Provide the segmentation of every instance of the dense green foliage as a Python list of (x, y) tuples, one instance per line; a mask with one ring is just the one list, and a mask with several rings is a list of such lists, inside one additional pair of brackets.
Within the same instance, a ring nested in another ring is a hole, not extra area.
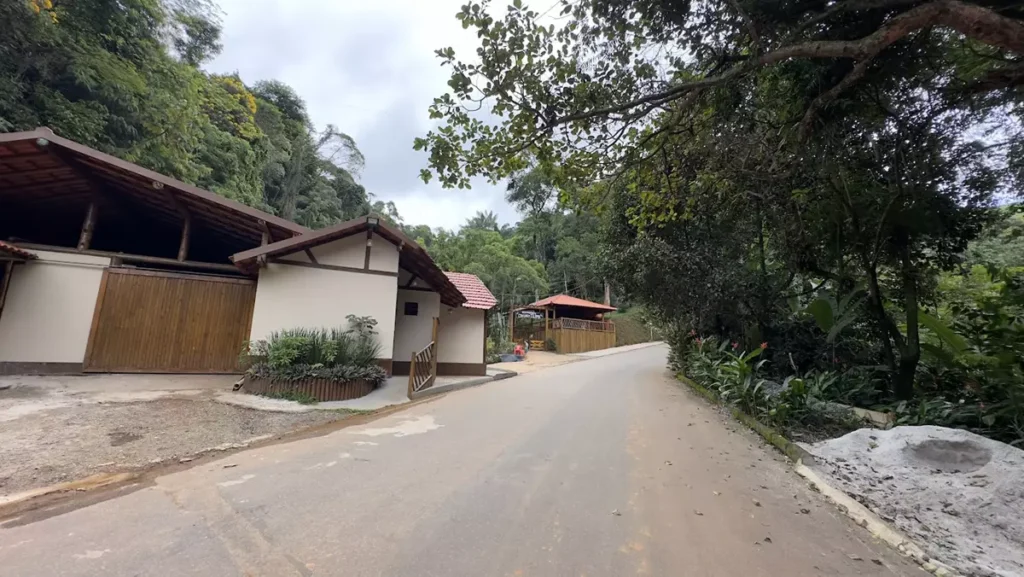
[(250, 344), (245, 354), (248, 366), (247, 375), (254, 378), (264, 378), (279, 381), (292, 381), (312, 378), (325, 379), (341, 383), (353, 380), (365, 380), (378, 387), (386, 380), (386, 372), (376, 363), (382, 350), (375, 331), (376, 321), (367, 317), (356, 317), (349, 314), (349, 328), (317, 329), (300, 328), (274, 332), (266, 340), (256, 341)]
[(0, 41), (0, 131), (29, 130), (43, 125), (52, 128), (57, 134), (244, 203), (315, 228), (368, 212), (371, 206), (366, 191), (353, 179), (363, 160), (352, 139), (331, 126), (317, 132), (309, 118), (303, 102), (288, 85), (266, 80), (247, 87), (238, 77), (208, 74), (197, 67), (218, 53), (220, 28), (213, 7), (200, 0), (87, 0), (52, 3), (48, 0), (0, 0), (0, 21), (4, 22), (4, 34)]
[(604, 318), (615, 323), (616, 333), (616, 346), (624, 346), (663, 339), (660, 328), (643, 307), (633, 307), (623, 311), (606, 314)]
[[(736, 344), (741, 351), (769, 342), (759, 370), (768, 382), (804, 382), (807, 373), (834, 375), (837, 391), (855, 391), (857, 403), (892, 406), (902, 421), (963, 426), (1010, 442), (1024, 439), (1019, 301), (1020, 216), (992, 208), (1017, 196), (1022, 154), (1019, 59), (1024, 52), (1024, 25), (1019, 7), (990, 2), (898, 1), (809, 4), (745, 0), (716, 4), (644, 0), (563, 0), (549, 18), (516, 1), (500, 16), (486, 2), (466, 4), (457, 17), (481, 39), (473, 61), (460, 60), (450, 48), (437, 54), (452, 71), (449, 92), (435, 100), (430, 113), (444, 122), (414, 145), (431, 153), (424, 177), (463, 187), (471, 176), (512, 177), (537, 162), (567, 203), (602, 215), (603, 270), (625, 297), (645, 307), (664, 327), (680, 359), (698, 337)], [(497, 118), (485, 120), (472, 111), (483, 106)]]
[(475, 274), (481, 278), (499, 301), (498, 310), (504, 312), (554, 294), (562, 293), (601, 303), (604, 295), (604, 275), (601, 238), (602, 220), (591, 211), (576, 209), (562, 199), (550, 176), (543, 169), (537, 168), (516, 175), (510, 182), (506, 198), (519, 212), (521, 220), (514, 225), (499, 225), (496, 214), (480, 211), (457, 231), (425, 226), (402, 226), (405, 232), (424, 246), (441, 269)]
[(851, 411), (842, 404), (856, 403), (858, 391), (839, 386), (840, 378), (835, 372), (811, 370), (800, 376), (789, 376), (780, 382), (766, 377), (764, 368), (769, 361), (765, 357), (767, 342), (748, 352), (741, 349), (738, 342), (718, 341), (714, 338), (703, 339), (692, 333), (673, 347), (670, 362), (672, 368), (683, 373), (703, 386), (724, 402), (729, 403), (762, 422), (789, 429), (797, 428), (806, 433), (809, 429), (815, 437), (847, 432), (860, 426)]

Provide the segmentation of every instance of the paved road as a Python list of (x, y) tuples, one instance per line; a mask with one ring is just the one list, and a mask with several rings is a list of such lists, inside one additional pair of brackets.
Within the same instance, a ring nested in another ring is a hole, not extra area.
[(159, 478), (154, 486), (45, 520), (0, 528), (0, 572), (4, 577), (71, 576), (454, 576), (768, 576), (925, 575), (871, 538), (809, 490), (771, 450), (668, 379), (664, 367), (665, 349), (659, 346), (557, 367), (455, 393), (360, 426), (345, 428), (326, 436), (252, 450)]

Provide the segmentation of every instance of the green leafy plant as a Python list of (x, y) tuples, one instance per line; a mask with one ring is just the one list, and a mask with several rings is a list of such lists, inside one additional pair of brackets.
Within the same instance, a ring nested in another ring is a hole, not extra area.
[(834, 343), (839, 334), (847, 327), (858, 319), (858, 311), (865, 298), (863, 288), (852, 291), (837, 301), (834, 296), (824, 291), (806, 307), (806, 311), (811, 314), (820, 328), (827, 334), (826, 339), (827, 343)]
[(248, 348), (247, 375), (253, 378), (271, 379), (277, 381), (294, 381), (313, 378), (325, 379), (339, 383), (354, 380), (365, 380), (378, 387), (386, 380), (386, 372), (376, 363), (383, 349), (376, 338), (374, 328), (376, 321), (367, 317), (356, 317), (350, 314), (350, 328), (315, 329), (301, 328), (273, 332), (267, 340), (250, 343)]

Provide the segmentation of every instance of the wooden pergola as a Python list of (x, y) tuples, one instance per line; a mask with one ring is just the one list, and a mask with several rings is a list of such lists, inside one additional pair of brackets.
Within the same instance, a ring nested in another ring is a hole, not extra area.
[[(615, 323), (603, 319), (604, 314), (615, 311), (615, 307), (560, 294), (537, 301), (526, 306), (511, 310), (509, 314), (509, 333), (514, 341), (527, 340), (533, 349), (546, 349), (549, 342), (553, 342), (557, 351), (563, 353), (576, 353), (609, 348), (615, 345)], [(543, 332), (538, 325), (516, 334), (516, 316), (525, 311), (533, 311), (542, 315), (544, 320)]]

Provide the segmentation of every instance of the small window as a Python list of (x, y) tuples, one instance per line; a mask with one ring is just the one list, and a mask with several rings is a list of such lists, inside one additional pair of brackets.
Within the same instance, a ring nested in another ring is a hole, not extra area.
[(404, 302), (404, 316), (418, 316), (418, 302)]

